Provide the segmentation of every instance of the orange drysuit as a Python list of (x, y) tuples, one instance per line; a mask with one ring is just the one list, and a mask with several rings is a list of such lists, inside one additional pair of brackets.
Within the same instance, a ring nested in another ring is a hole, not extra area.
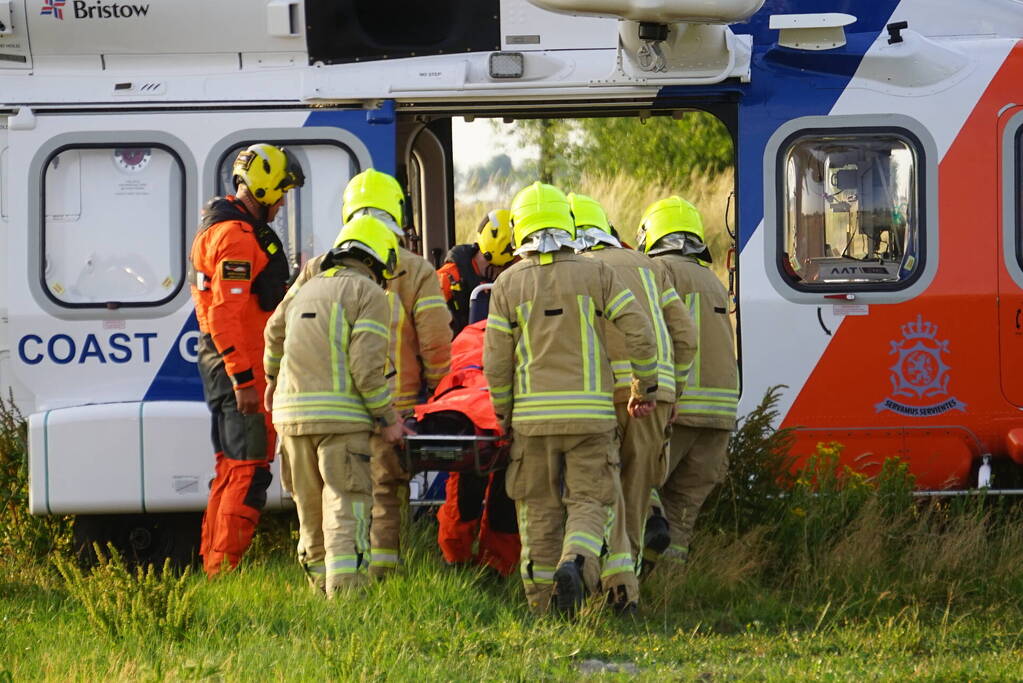
[[(451, 472), (446, 483), (446, 497), (437, 514), (439, 524), (438, 542), (447, 563), (464, 563), (472, 561), (491, 567), (504, 576), (511, 574), (519, 560), (521, 549), (514, 505), (506, 494), (504, 469), (480, 477), (473, 472)], [(483, 338), (486, 320), (467, 326), (452, 342), (452, 370), (439, 384), (430, 403), (416, 406), (416, 418), (421, 419), (425, 414), (447, 410), (456, 410), (467, 416), (478, 429), (502, 433), (491, 403), (482, 371)], [(473, 546), (478, 535), (478, 546), (474, 554)]]
[[(217, 463), (202, 528), (201, 553), (208, 576), (217, 575), (225, 561), (234, 568), (251, 541), (271, 479), (269, 463), (273, 456), (275, 435), (270, 418), (263, 410), (262, 398), (266, 383), (263, 368), (263, 329), (272, 312), (285, 294), (290, 273), (279, 237), (263, 222), (249, 214), (241, 202), (231, 197), (213, 199), (204, 207), (202, 221), (191, 250), (191, 288), (201, 334), (198, 351), (198, 365), (212, 419), (212, 439)], [(240, 414), (233, 390), (253, 386), (259, 395), (259, 412), (250, 415)]]

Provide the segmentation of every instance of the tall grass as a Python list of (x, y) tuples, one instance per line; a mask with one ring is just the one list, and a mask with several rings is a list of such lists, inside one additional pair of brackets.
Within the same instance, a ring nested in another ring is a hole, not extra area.
[(62, 576), (50, 564), (28, 556), (0, 556), (0, 677), (69, 680), (327, 679), (336, 680), (575, 680), (595, 670), (634, 672), (643, 681), (747, 678), (777, 680), (915, 679), (934, 680), (1016, 680), (1023, 651), (1023, 516), (1010, 500), (977, 498), (931, 503), (912, 498), (913, 480), (903, 463), (890, 459), (876, 478), (868, 479), (839, 466), (840, 445), (823, 443), (805, 469), (789, 473), (785, 434), (770, 429), (778, 388), (742, 422), (732, 446), (733, 475), (704, 510), (688, 564), (660, 564), (644, 585), (639, 618), (622, 620), (602, 609), (596, 595), (575, 624), (529, 616), (518, 580), (490, 581), (483, 573), (446, 571), (436, 547), (436, 530), (429, 517), (406, 526), (408, 556), (405, 572), (358, 595), (328, 602), (311, 593), (293, 556), (293, 526), (288, 520), (262, 527), (256, 549), (237, 571), (210, 582), (193, 575), (133, 574), (108, 564), (87, 577), (59, 559)]

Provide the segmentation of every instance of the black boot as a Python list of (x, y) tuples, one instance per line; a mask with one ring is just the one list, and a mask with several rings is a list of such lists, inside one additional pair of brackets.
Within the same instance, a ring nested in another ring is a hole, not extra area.
[(654, 512), (647, 520), (644, 532), (644, 544), (641, 568), (641, 578), (647, 577), (653, 570), (661, 554), (669, 547), (671, 539), (668, 521), (655, 507)]
[(581, 565), (584, 558), (577, 556), (576, 560), (563, 562), (556, 570), (553, 577), (555, 586), (553, 598), (551, 604), (555, 613), (568, 619), (573, 619), (583, 604), (585, 597), (585, 588), (581, 572)]
[(637, 602), (629, 600), (625, 586), (618, 585), (611, 588), (607, 591), (606, 606), (614, 611), (617, 615), (625, 617), (632, 617), (636, 615), (638, 610)]
[(668, 522), (666, 518), (658, 514), (654, 514), (646, 521), (644, 533), (644, 548), (649, 549), (658, 554), (662, 553), (669, 547), (671, 539)]

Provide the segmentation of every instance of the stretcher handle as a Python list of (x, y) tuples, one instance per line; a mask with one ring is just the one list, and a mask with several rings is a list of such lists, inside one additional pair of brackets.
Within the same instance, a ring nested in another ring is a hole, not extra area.
[(470, 294), (470, 307), (479, 296), (481, 294), (492, 289), (494, 283), (482, 283), (474, 288)]

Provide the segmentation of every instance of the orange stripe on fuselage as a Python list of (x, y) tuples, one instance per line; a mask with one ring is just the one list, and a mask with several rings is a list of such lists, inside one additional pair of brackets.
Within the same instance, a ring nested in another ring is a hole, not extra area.
[[(935, 278), (923, 294), (902, 304), (871, 305), (869, 315), (846, 318), (800, 392), (782, 424), (821, 430), (800, 435), (795, 453), (806, 456), (818, 441), (834, 440), (847, 444), (842, 460), (860, 471), (875, 473), (886, 456), (907, 457), (921, 487), (936, 488), (952, 481), (963, 485), (973, 458), (981, 453), (1004, 454), (1006, 432), (1023, 424), (1023, 413), (1003, 395), (1000, 359), (1006, 355), (999, 342), (999, 285), (1003, 296), (1003, 322), (1007, 321), (1006, 302), (1011, 299), (1023, 307), (1023, 293), (1008, 276), (1001, 253), (1001, 134), (997, 113), (1010, 102), (1023, 100), (1023, 47), (1017, 44), (995, 75), (939, 165), (939, 267)], [(965, 411), (953, 410), (931, 417), (908, 417), (887, 409), (879, 412), (875, 406), (894, 394), (891, 368), (900, 358), (891, 345), (904, 339), (902, 327), (918, 318), (935, 326), (932, 343), (947, 341), (947, 352), (940, 354), (947, 366), (948, 389), (926, 398), (906, 397), (905, 404), (931, 405), (953, 398), (967, 405)], [(1016, 361), (1006, 384), (1015, 388), (1016, 401), (1023, 399), (1023, 360)], [(1014, 358), (1023, 359), (1023, 334), (1009, 340), (1015, 344)]]

